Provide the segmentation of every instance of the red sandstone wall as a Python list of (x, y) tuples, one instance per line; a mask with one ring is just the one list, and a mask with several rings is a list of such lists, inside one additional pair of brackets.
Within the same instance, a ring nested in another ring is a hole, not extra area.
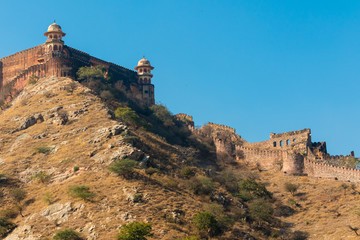
[(38, 62), (38, 58), (42, 56), (44, 54), (44, 50), (43, 45), (39, 45), (39, 46), (34, 47), (14, 54), (0, 59), (0, 62), (2, 62), (2, 84), (4, 85), (11, 81), (12, 80), (17, 76), (21, 74), (25, 70), (31, 67), (31, 66), (39, 64)]
[(321, 163), (317, 163), (307, 159), (304, 160), (305, 171), (309, 176), (325, 178), (330, 178), (334, 179), (337, 178), (338, 180), (345, 181), (349, 181), (357, 183), (360, 183), (360, 170), (354, 169), (348, 169), (348, 168), (332, 166), (327, 164)]

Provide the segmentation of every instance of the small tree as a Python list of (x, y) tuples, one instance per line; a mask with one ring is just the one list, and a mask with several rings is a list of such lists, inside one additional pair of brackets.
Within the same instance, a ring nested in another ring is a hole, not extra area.
[(69, 192), (70, 196), (77, 198), (80, 198), (86, 201), (86, 200), (90, 200), (95, 194), (91, 192), (90, 193), (89, 187), (85, 186), (74, 186), (69, 188)]
[(82, 240), (82, 237), (81, 239), (80, 234), (71, 229), (65, 229), (65, 230), (57, 232), (54, 236), (53, 239), (56, 240)]
[(273, 218), (273, 207), (268, 203), (262, 199), (256, 199), (250, 204), (249, 209), (249, 214), (250, 218), (257, 222), (259, 224), (261, 224), (265, 222), (271, 222)]
[(123, 121), (130, 124), (135, 124), (135, 125), (139, 123), (140, 119), (136, 112), (130, 108), (128, 107), (120, 107), (115, 110), (115, 116), (118, 120)]
[(109, 170), (118, 174), (126, 178), (131, 178), (133, 175), (134, 170), (138, 164), (138, 162), (130, 159), (118, 159), (120, 160), (116, 160), (109, 168)]
[(23, 206), (22, 208), (21, 201), (22, 201), (26, 198), (27, 194), (28, 193), (24, 190), (20, 188), (16, 188), (12, 190), (11, 189), (10, 194), (11, 196), (17, 205), (20, 214), (23, 218), (22, 210)]
[(162, 122), (165, 127), (169, 127), (174, 126), (173, 118), (172, 118), (171, 114), (167, 108), (163, 105), (152, 105), (150, 108), (150, 109), (153, 113), (154, 116), (161, 122)]
[(123, 225), (122, 226), (119, 235), (117, 236), (117, 240), (144, 240), (148, 239), (145, 237), (149, 237), (153, 236), (152, 229), (152, 225), (151, 223), (139, 222), (136, 221), (134, 222)]
[(211, 236), (217, 235), (220, 231), (217, 220), (216, 220), (215, 216), (208, 212), (198, 212), (194, 217), (194, 219), (193, 219), (196, 226), (200, 231), (205, 231)]
[(288, 182), (287, 181), (284, 185), (286, 191), (291, 193), (292, 196), (294, 196), (295, 192), (298, 190), (299, 186), (295, 184)]
[(272, 196), (272, 195), (266, 188), (264, 184), (256, 182), (256, 181), (251, 179), (247, 179), (245, 180), (244, 180), (239, 183), (239, 187), (240, 193), (243, 192), (250, 194), (252, 197), (259, 198), (271, 198)]

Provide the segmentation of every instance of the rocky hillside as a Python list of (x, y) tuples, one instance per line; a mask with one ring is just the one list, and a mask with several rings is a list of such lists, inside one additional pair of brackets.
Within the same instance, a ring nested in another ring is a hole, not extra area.
[[(357, 239), (356, 227), (360, 227), (359, 207), (360, 197), (355, 186), (334, 181), (284, 175), (276, 172), (262, 171), (225, 156), (214, 156), (214, 148), (210, 141), (197, 136), (188, 136), (187, 144), (173, 145), (159, 135), (150, 132), (144, 127), (135, 126), (116, 120), (112, 108), (98, 97), (89, 89), (68, 78), (46, 78), (26, 87), (0, 115), (0, 218), (13, 224), (7, 228), (0, 228), (0, 236), (7, 240), (19, 240), (52, 239), (57, 232), (66, 229), (72, 229), (80, 234), (83, 239), (115, 239), (122, 225), (135, 221), (151, 223), (154, 235), (151, 239), (337, 239)], [(137, 168), (128, 175), (114, 173), (108, 169), (121, 159), (136, 160)], [(215, 217), (216, 227), (203, 229), (197, 225), (195, 217), (200, 212), (210, 213)], [(295, 183), (300, 188), (292, 195), (283, 188), (285, 182)], [(79, 195), (79, 189), (85, 190), (83, 195)], [(168, 127), (162, 131), (170, 131)], [(261, 214), (268, 211), (268, 215)]]

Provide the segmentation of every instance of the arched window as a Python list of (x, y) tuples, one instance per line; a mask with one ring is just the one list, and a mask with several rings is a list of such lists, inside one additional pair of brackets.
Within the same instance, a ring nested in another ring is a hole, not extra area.
[(286, 140), (286, 145), (289, 145), (290, 143), (290, 141), (288, 140)]
[(58, 50), (58, 46), (56, 45), (54, 45), (54, 51), (57, 51)]
[(49, 48), (49, 51), (52, 51), (52, 46), (50, 44)]
[(142, 73), (143, 71), (143, 69), (139, 69), (139, 72)]
[(54, 36), (50, 35), (50, 39), (54, 38), (52, 37)]
[(59, 51), (61, 51), (61, 46), (59, 46)]
[(273, 142), (273, 147), (276, 147), (277, 146), (276, 142)]
[(281, 139), (280, 143), (280, 147), (284, 146), (283, 145), (283, 141)]

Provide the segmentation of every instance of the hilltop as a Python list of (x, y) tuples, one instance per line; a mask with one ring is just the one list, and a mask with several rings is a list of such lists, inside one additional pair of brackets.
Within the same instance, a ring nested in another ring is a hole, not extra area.
[[(211, 133), (206, 133), (206, 127), (196, 133), (191, 130), (191, 121), (177, 121), (175, 116), (166, 123), (154, 118), (154, 110), (138, 110), (138, 124), (119, 120), (116, 116), (116, 107), (126, 108), (126, 104), (114, 100), (106, 101), (95, 94), (92, 90), (69, 78), (47, 77), (26, 86), (16, 98), (0, 114), (0, 160), (1, 216), (5, 216), (16, 225), (5, 239), (44, 239), (51, 239), (58, 231), (69, 228), (81, 233), (84, 239), (115, 239), (122, 225), (134, 221), (152, 222), (154, 237), (148, 239), (183, 239), (187, 236), (197, 236), (199, 240), (209, 238), (209, 232), (197, 230), (194, 217), (199, 212), (209, 212), (216, 217), (221, 233), (211, 234), (214, 239), (354, 239), (357, 235), (348, 226), (355, 228), (360, 226), (358, 205), (360, 201), (360, 196), (355, 186), (334, 180), (285, 175), (277, 169), (268, 169), (242, 160), (237, 151), (237, 159), (215, 149), (220, 144), (213, 141), (213, 137), (246, 145), (245, 141), (227, 128), (214, 128)], [(109, 170), (118, 159), (131, 159), (137, 162), (137, 167), (130, 177), (120, 176)], [(263, 219), (251, 212), (256, 200), (263, 201), (265, 206), (271, 205), (275, 212)], [(75, 186), (86, 186), (93, 195), (90, 199), (80, 199), (69, 193), (69, 189)], [(22, 189), (28, 194), (18, 205), (11, 197), (14, 189)], [(294, 196), (284, 190), (285, 182), (295, 183), (300, 187)], [(255, 188), (246, 192), (246, 183), (257, 184)]]

